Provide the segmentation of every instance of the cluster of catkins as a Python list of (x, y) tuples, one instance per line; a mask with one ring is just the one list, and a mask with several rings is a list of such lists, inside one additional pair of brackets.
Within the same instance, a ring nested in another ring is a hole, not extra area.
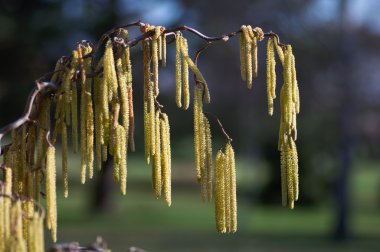
[[(25, 174), (26, 178), (26, 183), (21, 185), (14, 177), (20, 174), (12, 174), (12, 169), (4, 165), (2, 169), (4, 175), (4, 179), (0, 185), (0, 252), (11, 252), (15, 251), (20, 252), (44, 252), (44, 230), (43, 225), (44, 213), (42, 208), (38, 204), (38, 208), (32, 197), (22, 197), (21, 190), (28, 194), (33, 193), (33, 182), (31, 173), (29, 172)], [(17, 197), (12, 195), (20, 195)], [(9, 156), (6, 158), (13, 158)]]
[[(281, 154), (281, 175), (282, 203), (284, 206), (288, 205), (290, 209), (294, 208), (294, 202), (297, 201), (299, 192), (298, 177), (298, 156), (295, 142), (297, 138), (296, 117), (299, 112), (300, 107), (298, 86), (295, 67), (295, 59), (293, 54), (291, 45), (278, 45), (278, 37), (273, 35), (268, 38), (267, 47), (267, 65), (266, 63), (267, 80), (268, 114), (272, 116), (274, 108), (273, 102), (276, 97), (276, 74), (275, 49), (283, 67), (283, 79), (284, 83), (281, 89), (280, 95), (281, 117), (278, 148)], [(265, 35), (259, 27), (252, 29), (250, 25), (241, 27), (240, 46), (241, 73), (243, 81), (247, 81), (248, 88), (252, 88), (252, 77), (257, 77), (257, 40), (262, 41)]]
[[(128, 40), (128, 30), (118, 29), (104, 37), (94, 48), (88, 41), (81, 41), (70, 57), (63, 57), (57, 63), (51, 78), (56, 87), (37, 94), (29, 115), (29, 120), (20, 126), (12, 130), (12, 143), (2, 150), (3, 158), (2, 172), (4, 177), (0, 182), (0, 241), (0, 251), (43, 251), (43, 213), (38, 204), (41, 193), (46, 199), (46, 226), (51, 232), (53, 242), (57, 240), (56, 164), (56, 143), (60, 140), (62, 156), (63, 197), (69, 196), (68, 156), (68, 131), (71, 127), (71, 144), (74, 152), (81, 151), (81, 183), (85, 183), (87, 178), (93, 178), (94, 166), (99, 170), (108, 158), (113, 157), (113, 173), (115, 181), (120, 183), (120, 191), (124, 196), (127, 191), (127, 151), (135, 151), (132, 70)], [(207, 113), (203, 111), (203, 105), (210, 103), (210, 93), (206, 82), (195, 62), (189, 57), (187, 40), (178, 32), (170, 34), (175, 36), (176, 53), (175, 64), (176, 100), (177, 107), (187, 110), (190, 104), (189, 77), (189, 69), (194, 75), (195, 81), (193, 98), (194, 118), (194, 143), (196, 180), (201, 184), (202, 201), (211, 202), (214, 193), (217, 232), (237, 232), (237, 213), (235, 157), (229, 136), (224, 148), (218, 151), (215, 162), (213, 160), (211, 131)], [(166, 66), (166, 31), (164, 27), (158, 26), (142, 25), (141, 31), (148, 35), (141, 40), (144, 67), (144, 117), (145, 157), (147, 163), (152, 165), (152, 185), (156, 198), (163, 196), (168, 206), (171, 206), (171, 162), (170, 129), (168, 115), (162, 111), (163, 107), (158, 101), (159, 89), (158, 80), (159, 64)], [(297, 137), (296, 116), (299, 112), (299, 93), (295, 69), (295, 61), (291, 46), (279, 44), (278, 38), (272, 35), (268, 37), (267, 52), (267, 89), (269, 114), (273, 115), (273, 101), (276, 97), (275, 49), (283, 67), (284, 83), (281, 89), (281, 119), (279, 137), (279, 148), (281, 156), (282, 203), (292, 208), (298, 197), (298, 159), (295, 141)], [(240, 47), (241, 73), (243, 80), (247, 82), (248, 88), (252, 88), (252, 78), (257, 77), (257, 42), (263, 40), (265, 35), (260, 28), (253, 28), (249, 26), (241, 26)], [(104, 53), (95, 63), (95, 54), (101, 51), (104, 42)], [(41, 188), (41, 184), (45, 180), (45, 194)], [(51, 113), (55, 117), (51, 120)]]

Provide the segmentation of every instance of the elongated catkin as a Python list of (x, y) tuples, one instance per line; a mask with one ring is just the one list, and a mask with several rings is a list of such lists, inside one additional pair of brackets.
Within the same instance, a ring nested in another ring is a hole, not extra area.
[(225, 160), (226, 158), (224, 153), (220, 150), (219, 150), (216, 156), (215, 169), (215, 207), (216, 227), (217, 231), (221, 233), (226, 233), (225, 211), (225, 197), (224, 192), (225, 194), (224, 172), (226, 164)]
[(156, 135), (156, 142), (155, 140), (156, 148), (155, 154), (153, 157), (152, 176), (152, 183), (156, 198), (160, 198), (162, 189), (161, 166), (161, 158), (162, 154), (161, 147), (161, 141), (162, 137), (160, 131), (160, 112), (156, 110), (156, 124), (155, 128), (156, 132), (155, 137)]
[(181, 99), (182, 95), (182, 77), (181, 54), (181, 33), (178, 31), (175, 38), (176, 40), (176, 66), (175, 64), (176, 70), (176, 74), (175, 78), (176, 84), (176, 103), (177, 107), (181, 108), (182, 107), (182, 103)]
[(199, 123), (199, 114), (202, 109), (202, 105), (201, 96), (199, 88), (195, 86), (194, 89), (194, 100), (193, 104), (194, 108), (193, 114), (194, 112), (194, 148), (195, 158), (196, 176), (198, 183), (201, 179), (201, 162), (200, 157), (201, 159), (200, 147), (199, 130), (200, 132)]
[(48, 227), (50, 227), (53, 242), (56, 242), (57, 238), (57, 215), (56, 192), (56, 175), (55, 152), (55, 148), (52, 146), (48, 146), (46, 154), (46, 197), (47, 211), (48, 221), (49, 219)]
[(231, 144), (229, 142), (226, 147), (227, 164), (229, 168), (230, 176), (229, 180), (230, 186), (229, 185), (230, 193), (230, 209), (231, 207), (230, 214), (231, 214), (230, 219), (230, 232), (234, 233), (235, 232), (237, 231), (237, 207), (236, 186), (236, 173), (235, 156), (233, 148)]
[(207, 201), (210, 202), (212, 198), (213, 182), (213, 174), (212, 167), (213, 169), (213, 164), (212, 157), (213, 159), (212, 152), (212, 140), (210, 126), (208, 119), (205, 117), (205, 128), (206, 148), (206, 164), (207, 182), (206, 186), (207, 190)]
[(246, 58), (246, 47), (245, 45), (246, 43), (243, 30), (247, 29), (246, 28), (246, 26), (244, 24), (242, 27), (241, 25), (240, 42), (240, 64), (241, 76), (243, 81), (246, 81), (247, 74), (246, 63), (247, 59)]

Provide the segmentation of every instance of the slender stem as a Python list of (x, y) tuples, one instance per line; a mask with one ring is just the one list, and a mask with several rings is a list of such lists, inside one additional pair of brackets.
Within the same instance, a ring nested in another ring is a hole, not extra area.
[(221, 122), (217, 116), (209, 112), (203, 112), (205, 116), (209, 118), (211, 117), (216, 121), (218, 125), (220, 130), (225, 137), (228, 143), (232, 142), (233, 139), (227, 134)]

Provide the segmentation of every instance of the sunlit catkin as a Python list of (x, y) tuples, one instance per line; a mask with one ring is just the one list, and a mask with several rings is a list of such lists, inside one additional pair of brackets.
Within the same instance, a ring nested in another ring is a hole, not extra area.
[(199, 125), (199, 116), (198, 116), (202, 109), (201, 93), (199, 88), (196, 85), (194, 88), (194, 100), (193, 104), (194, 108), (193, 110), (194, 116), (194, 147), (195, 159), (196, 175), (197, 181), (201, 181), (201, 162), (200, 157), (201, 159), (200, 147), (199, 130), (200, 132)]
[(87, 105), (86, 103), (87, 108), (86, 119), (86, 128), (87, 132), (86, 139), (86, 155), (88, 170), (89, 177), (91, 180), (93, 176), (93, 172), (94, 152), (94, 129), (93, 110), (92, 101), (90, 92), (86, 92), (87, 98), (86, 96)]
[(134, 131), (134, 116), (133, 97), (133, 93), (132, 86), (128, 86), (128, 91), (129, 109), (129, 143), (130, 149), (133, 153), (135, 150)]
[[(187, 110), (189, 106), (189, 65), (187, 60), (183, 60), (183, 109)], [(188, 44), (186, 40), (184, 38), (183, 40), (183, 50), (185, 51), (185, 55), (188, 55)]]
[(160, 111), (156, 111), (156, 124), (155, 128), (156, 132), (155, 137), (156, 135), (156, 140), (155, 142), (156, 146), (155, 155), (153, 156), (152, 177), (152, 184), (155, 194), (156, 198), (157, 198), (161, 196), (162, 186), (162, 182), (161, 161), (161, 154), (162, 156), (161, 149), (161, 139), (162, 137), (160, 131)]
[(149, 109), (149, 124), (150, 130), (149, 128), (150, 143), (150, 147), (151, 155), (154, 155), (155, 153), (155, 146), (156, 148), (155, 139), (156, 141), (155, 132), (155, 124), (156, 126), (155, 117), (155, 107), (154, 90), (154, 86), (152, 82), (150, 87), (148, 97), (149, 101), (148, 102), (149, 106), (148, 111)]
[(273, 101), (276, 97), (275, 91), (276, 87), (276, 82), (275, 61), (274, 48), (273, 41), (273, 37), (268, 38), (267, 47), (267, 60), (266, 65), (267, 69), (267, 87), (268, 107), (268, 113), (271, 117), (273, 114)]
[(176, 84), (176, 103), (177, 107), (181, 108), (182, 106), (181, 96), (182, 96), (182, 79), (181, 52), (181, 33), (178, 31), (175, 36), (176, 46), (176, 66), (175, 64), (176, 70), (176, 74), (175, 78)]
[[(5, 241), (8, 240), (11, 234), (10, 214), (11, 208), (11, 199), (7, 197), (3, 197), (4, 205), (3, 211), (4, 221), (4, 237)], [(4, 194), (7, 195), (12, 195), (12, 169), (7, 167), (4, 169), (5, 175), (5, 179)]]
[(225, 193), (224, 172), (226, 165), (226, 157), (221, 150), (219, 150), (216, 156), (215, 169), (215, 207), (216, 227), (217, 231), (221, 233), (225, 233), (226, 231), (225, 212)]
[(274, 39), (274, 45), (276, 49), (277, 53), (278, 56), (282, 65), (284, 65), (284, 53), (282, 48), (278, 43), (278, 39), (276, 36)]
[(201, 194), (203, 202), (207, 201), (207, 168), (206, 164), (207, 160), (206, 161), (207, 151), (206, 128), (205, 123), (205, 117), (202, 111), (198, 116), (199, 129), (199, 133), (200, 149), (199, 148), (200, 158), (201, 178)]
[(26, 252), (27, 250), (26, 243), (23, 236), (22, 210), (21, 205), (22, 205), (20, 200), (18, 200), (12, 205), (11, 210), (11, 218), (12, 234), (7, 243), (5, 251), (9, 251)]
[(170, 207), (171, 205), (171, 157), (170, 134), (170, 128), (168, 118), (166, 114), (162, 114), (163, 117), (164, 118), (160, 120), (160, 131), (162, 137), (161, 140), (162, 153), (161, 157), (162, 161), (161, 168), (162, 166), (162, 174), (163, 188), (165, 200), (168, 206)]
[(245, 50), (246, 68), (246, 75), (247, 87), (250, 88), (252, 87), (252, 75), (253, 77), (252, 68), (252, 41), (249, 35), (248, 27), (242, 26), (242, 32), (244, 37), (245, 43)]
[(115, 64), (113, 50), (112, 44), (111, 40), (108, 40), (105, 47), (104, 58), (104, 64), (103, 69), (104, 67), (103, 73), (103, 77), (105, 80), (106, 85), (108, 88), (108, 102), (111, 102), (113, 97), (118, 95), (117, 94), (117, 89), (118, 85), (116, 73), (115, 68)]
[(46, 202), (47, 214), (49, 223), (46, 225), (50, 228), (53, 242), (56, 242), (57, 238), (57, 215), (56, 192), (56, 175), (55, 152), (55, 146), (48, 146), (46, 154)]
[(117, 128), (118, 134), (118, 143), (120, 150), (120, 190), (122, 195), (126, 195), (127, 183), (127, 141), (127, 133), (125, 129), (122, 125), (118, 125)]
[(210, 202), (212, 198), (213, 182), (213, 170), (212, 172), (213, 166), (213, 162), (212, 157), (213, 159), (212, 152), (212, 138), (211, 134), (210, 125), (208, 120), (205, 116), (204, 121), (205, 119), (205, 128), (206, 148), (206, 164), (207, 182), (207, 186), (206, 184), (207, 192), (207, 201)]
[(152, 56), (153, 74), (154, 91), (154, 95), (157, 96), (159, 91), (158, 86), (158, 52), (159, 44), (158, 46), (161, 31), (160, 30), (160, 26), (158, 26), (155, 28), (155, 32), (152, 39)]
[(230, 214), (231, 214), (230, 219), (230, 232), (234, 232), (233, 233), (237, 231), (237, 207), (236, 186), (236, 173), (235, 160), (235, 156), (234, 151), (232, 146), (229, 142), (226, 146), (227, 165), (229, 168), (230, 176), (229, 180), (230, 186), (229, 185), (230, 193), (230, 209), (231, 207)]
[(249, 35), (251, 39), (252, 46), (252, 70), (253, 78), (257, 78), (258, 74), (258, 69), (257, 48), (257, 37), (255, 33), (250, 25), (248, 25), (247, 28)]

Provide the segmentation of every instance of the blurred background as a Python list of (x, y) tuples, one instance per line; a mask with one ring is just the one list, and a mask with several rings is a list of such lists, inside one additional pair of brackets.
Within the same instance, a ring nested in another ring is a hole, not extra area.
[[(56, 60), (63, 55), (70, 55), (78, 41), (85, 39), (95, 42), (109, 28), (141, 19), (149, 24), (173, 27), (187, 24), (210, 36), (214, 36), (238, 30), (242, 24), (262, 27), (265, 32), (272, 30), (280, 35), (281, 41), (292, 44), (295, 57), (301, 96), (301, 111), (298, 121), (299, 139), (297, 143), (300, 163), (300, 200), (293, 211), (281, 207), (280, 166), (277, 145), (279, 121), (279, 100), (276, 100), (274, 117), (267, 116), (266, 82), (265, 77), (266, 43), (259, 43), (259, 75), (252, 90), (248, 90), (240, 78), (239, 61), (239, 40), (233, 37), (228, 43), (218, 42), (203, 53), (199, 61), (199, 66), (209, 84), (213, 102), (204, 109), (219, 116), (225, 128), (232, 138), (237, 157), (238, 193), (238, 233), (231, 235), (216, 234), (213, 203), (201, 203), (200, 189), (195, 180), (193, 149), (192, 111), (183, 111), (175, 107), (174, 60), (174, 45), (169, 45), (167, 68), (160, 69), (160, 100), (169, 116), (172, 131), (173, 187), (173, 205), (168, 209), (162, 199), (155, 199), (151, 187), (151, 168), (144, 164), (143, 152), (142, 91), (142, 54), (138, 46), (132, 49), (136, 116), (136, 153), (129, 154), (128, 179), (128, 196), (120, 197), (115, 184), (105, 179), (107, 172), (97, 175), (83, 187), (79, 182), (79, 155), (70, 155), (70, 198), (64, 199), (61, 191), (58, 198), (59, 224), (58, 242), (78, 241), (82, 244), (91, 244), (98, 235), (102, 236), (114, 251), (126, 251), (129, 246), (137, 246), (150, 251), (380, 251), (380, 14), (380, 0), (242, 0), (238, 1), (112, 0), (65, 0), (0, 0), (0, 126), (15, 119), (22, 113), (26, 99), (36, 79), (54, 68)], [(201, 40), (186, 32), (192, 54), (205, 43)], [(215, 151), (223, 145), (223, 140), (215, 124), (212, 124)], [(278, 85), (282, 84), (281, 68), (278, 63)], [(134, 28), (130, 36), (137, 36), (140, 32)], [(51, 245), (47, 234), (47, 246)]]

